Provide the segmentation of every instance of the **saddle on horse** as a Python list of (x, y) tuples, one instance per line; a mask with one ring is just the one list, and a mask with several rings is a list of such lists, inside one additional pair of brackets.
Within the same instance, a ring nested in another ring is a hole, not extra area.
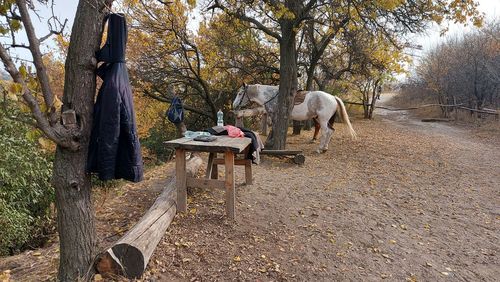
[(298, 105), (304, 102), (305, 98), (306, 95), (312, 91), (302, 90), (298, 90), (294, 98), (294, 106), (297, 105)]

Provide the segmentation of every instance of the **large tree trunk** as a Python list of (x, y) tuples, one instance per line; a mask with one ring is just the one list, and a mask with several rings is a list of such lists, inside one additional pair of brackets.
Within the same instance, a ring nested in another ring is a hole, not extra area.
[(280, 43), (280, 81), (277, 108), (272, 117), (273, 125), (273, 129), (266, 143), (266, 148), (275, 149), (285, 149), (289, 118), (293, 105), (294, 96), (297, 90), (297, 69), (296, 46), (296, 33), (294, 29), (293, 21), (288, 20), (281, 24), (281, 31), (282, 37)]
[(80, 134), (76, 137), (81, 145), (79, 151), (73, 152), (58, 146), (56, 153), (52, 182), (56, 190), (57, 221), (60, 240), (60, 258), (58, 280), (63, 281), (76, 281), (80, 277), (87, 279), (86, 275), (89, 270), (96, 251), (96, 235), (94, 219), (94, 210), (90, 196), (91, 192), (90, 177), (86, 172), (87, 152), (92, 120), (92, 114), (96, 85), (96, 79), (94, 71), (96, 66), (95, 53), (99, 47), (103, 27), (104, 5), (111, 5), (112, 0), (97, 0), (91, 2), (80, 0), (73, 25), (69, 49), (65, 67), (65, 81), (63, 101), (64, 103), (63, 110), (73, 109), (76, 113)]

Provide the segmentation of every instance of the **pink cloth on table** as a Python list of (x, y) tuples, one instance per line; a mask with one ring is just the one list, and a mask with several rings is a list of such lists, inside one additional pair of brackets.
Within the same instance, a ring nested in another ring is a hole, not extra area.
[(230, 137), (234, 137), (232, 138), (239, 137), (244, 137), (244, 133), (238, 128), (234, 126), (228, 125), (227, 125), (223, 127), (227, 130), (229, 138)]

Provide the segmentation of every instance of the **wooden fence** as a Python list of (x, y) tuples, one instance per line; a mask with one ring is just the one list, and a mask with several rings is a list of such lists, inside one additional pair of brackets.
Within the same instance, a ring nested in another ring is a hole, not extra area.
[[(459, 119), (458, 118), (458, 110), (466, 110), (470, 112), (481, 114), (494, 115), (496, 120), (499, 118), (500, 112), (499, 110), (483, 108), (484, 109), (476, 109), (467, 107), (462, 104), (427, 104), (423, 105), (411, 107), (401, 108), (396, 108), (381, 106), (376, 106), (374, 107), (391, 111), (400, 111), (415, 110), (428, 107), (434, 107), (436, 106), (446, 108), (452, 108), (455, 115), (455, 120)], [(372, 106), (369, 104), (365, 104), (358, 102), (342, 101), (346, 104), (358, 105), (365, 106)]]

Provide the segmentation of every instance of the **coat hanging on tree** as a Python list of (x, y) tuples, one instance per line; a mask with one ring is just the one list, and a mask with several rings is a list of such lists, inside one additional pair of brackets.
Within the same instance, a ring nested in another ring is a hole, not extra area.
[(88, 172), (96, 172), (101, 180), (119, 179), (121, 178), (135, 182), (141, 181), (143, 176), (143, 166), (139, 142), (136, 127), (131, 88), (125, 61), (125, 53), (127, 37), (127, 31), (125, 17), (120, 14), (111, 14), (105, 18), (109, 21), (106, 44), (97, 54), (97, 60), (104, 63), (97, 70), (97, 74), (103, 81), (94, 107), (93, 122), (87, 165)]

